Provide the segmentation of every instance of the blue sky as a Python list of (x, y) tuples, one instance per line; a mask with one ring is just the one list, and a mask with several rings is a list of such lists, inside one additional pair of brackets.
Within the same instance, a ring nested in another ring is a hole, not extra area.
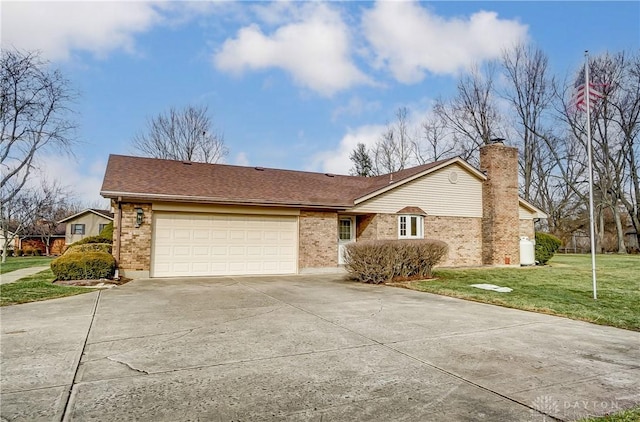
[(451, 96), (458, 76), (473, 64), (497, 58), (502, 50), (522, 40), (534, 44), (548, 54), (553, 71), (562, 77), (582, 65), (587, 48), (592, 54), (640, 49), (640, 2), (481, 2), (212, 2), (1, 2), (1, 45), (36, 50), (62, 70), (81, 95), (75, 105), (79, 127), (74, 159), (49, 151), (43, 161), (44, 172), (73, 187), (82, 201), (90, 202), (100, 199), (99, 191), (109, 153), (135, 154), (130, 142), (135, 133), (144, 129), (146, 119), (170, 108), (206, 103), (230, 151), (225, 163), (340, 173), (349, 171), (348, 154), (357, 142), (374, 143), (399, 106), (408, 106), (416, 123), (430, 108), (436, 98)]

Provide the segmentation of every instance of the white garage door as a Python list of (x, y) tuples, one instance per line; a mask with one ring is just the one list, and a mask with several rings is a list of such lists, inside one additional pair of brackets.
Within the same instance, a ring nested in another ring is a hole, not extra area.
[(154, 216), (154, 234), (152, 250), (152, 277), (268, 274), (288, 274), (295, 273), (297, 269), (297, 216), (257, 216), (247, 215), (167, 213), (156, 212)]

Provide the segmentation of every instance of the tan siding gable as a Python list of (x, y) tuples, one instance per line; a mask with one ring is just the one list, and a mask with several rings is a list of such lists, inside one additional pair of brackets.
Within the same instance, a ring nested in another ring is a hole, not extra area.
[[(356, 212), (379, 213), (395, 213), (407, 206), (416, 206), (425, 211), (430, 216), (482, 217), (482, 181), (457, 164), (453, 164), (407, 183), (368, 200), (350, 210)], [(450, 181), (450, 176), (454, 171), (457, 176), (456, 184)]]
[[(97, 236), (100, 232), (99, 226), (102, 224), (109, 224), (112, 220), (94, 213), (88, 212), (66, 221), (66, 244), (68, 245), (89, 236)], [(85, 224), (85, 234), (83, 235), (71, 233), (71, 226), (74, 224)]]
[(537, 213), (534, 212), (525, 207), (521, 204), (519, 206), (519, 219), (523, 220), (531, 220), (535, 218), (536, 218)]

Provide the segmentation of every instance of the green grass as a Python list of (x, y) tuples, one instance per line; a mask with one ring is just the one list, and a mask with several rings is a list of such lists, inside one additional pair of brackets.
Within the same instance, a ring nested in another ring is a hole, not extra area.
[(636, 422), (640, 421), (640, 406), (639, 406), (624, 411), (609, 415), (600, 417), (588, 418), (580, 420), (579, 422)]
[(14, 283), (5, 284), (0, 286), (0, 306), (4, 306), (58, 298), (91, 292), (93, 290), (87, 288), (63, 286), (52, 284), (55, 277), (51, 270), (45, 270), (34, 275), (26, 277)]
[(20, 269), (25, 268), (41, 266), (49, 265), (53, 258), (51, 257), (37, 256), (32, 257), (7, 257), (7, 262), (0, 264), (0, 274), (6, 273)]
[[(515, 268), (443, 269), (434, 271), (436, 279), (407, 283), (407, 287), (417, 290), (520, 309), (557, 315), (599, 324), (640, 331), (640, 255), (607, 255), (597, 256), (596, 262), (597, 274), (598, 300), (593, 300), (592, 293), (591, 260), (589, 255), (556, 255), (547, 266)], [(470, 284), (486, 283), (509, 287), (515, 290), (509, 293), (499, 293), (470, 287)]]

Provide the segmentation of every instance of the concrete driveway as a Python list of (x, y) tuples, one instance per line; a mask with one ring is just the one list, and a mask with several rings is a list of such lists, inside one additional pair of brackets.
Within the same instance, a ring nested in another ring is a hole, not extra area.
[(640, 404), (640, 333), (399, 289), (346, 282), (335, 276), (310, 276), (173, 280), (139, 280), (114, 289), (51, 301), (1, 308), (2, 420), (62, 420), (237, 421), (241, 420), (520, 421), (571, 420), (591, 414), (602, 414)]

